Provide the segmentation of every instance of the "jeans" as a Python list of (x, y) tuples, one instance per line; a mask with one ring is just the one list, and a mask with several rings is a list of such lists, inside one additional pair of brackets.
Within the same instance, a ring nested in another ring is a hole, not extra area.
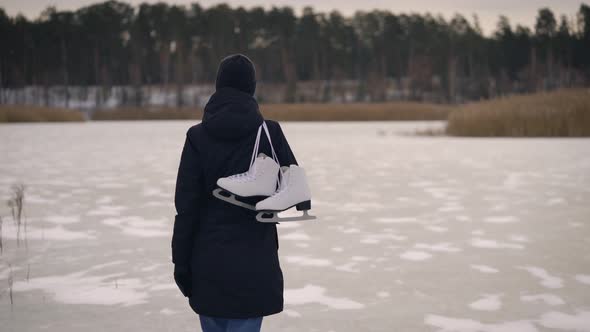
[(199, 315), (201, 327), (203, 332), (260, 332), (263, 317), (252, 318), (244, 319), (231, 319), (211, 317), (202, 315)]

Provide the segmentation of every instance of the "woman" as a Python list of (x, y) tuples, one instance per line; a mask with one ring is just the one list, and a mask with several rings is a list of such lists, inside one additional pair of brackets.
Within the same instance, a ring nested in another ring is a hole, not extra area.
[[(276, 224), (256, 222), (256, 212), (233, 205), (213, 197), (211, 193), (216, 187), (217, 179), (246, 171), (249, 166), (257, 130), (264, 120), (254, 97), (256, 85), (254, 64), (244, 55), (236, 54), (223, 59), (218, 68), (215, 92), (206, 105), (202, 122), (188, 129), (181, 157), (176, 186), (175, 203), (177, 212), (172, 241), (172, 253), (175, 280), (183, 295), (189, 298), (190, 307), (198, 314), (204, 332), (243, 332), (260, 331), (262, 317), (283, 311), (283, 279), (278, 257), (278, 240)], [(274, 147), (282, 166), (298, 164), (278, 123), (266, 120)], [(260, 141), (260, 152), (271, 155), (270, 146), (267, 139)]]

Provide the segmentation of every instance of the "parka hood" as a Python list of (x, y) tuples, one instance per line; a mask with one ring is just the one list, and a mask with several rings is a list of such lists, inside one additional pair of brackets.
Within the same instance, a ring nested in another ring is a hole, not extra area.
[(217, 90), (210, 98), (204, 109), (202, 123), (208, 134), (217, 138), (227, 140), (234, 140), (239, 139), (251, 133), (259, 127), (264, 120), (259, 110), (258, 104), (254, 97), (249, 94), (233, 88), (226, 87)]

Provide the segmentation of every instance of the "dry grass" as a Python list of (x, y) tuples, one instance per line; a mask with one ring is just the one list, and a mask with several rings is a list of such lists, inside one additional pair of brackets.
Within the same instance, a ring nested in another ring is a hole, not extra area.
[[(281, 121), (364, 121), (413, 120), (445, 120), (450, 112), (450, 107), (432, 104), (410, 103), (385, 103), (379, 104), (358, 103), (354, 104), (261, 104), (260, 108), (265, 118)], [(93, 113), (92, 120), (151, 120), (174, 119), (201, 119), (203, 110), (195, 108), (120, 108), (113, 110), (101, 110)]]
[(92, 114), (92, 120), (171, 120), (194, 119), (202, 119), (202, 110), (194, 108), (147, 108), (119, 108), (112, 110), (98, 110)]
[(0, 105), (0, 123), (5, 122), (61, 122), (82, 121), (86, 120), (81, 112), (72, 110), (57, 108), (51, 108), (31, 106), (13, 105)]
[[(451, 108), (446, 106), (416, 103), (384, 103), (382, 104), (261, 104), (260, 109), (265, 118), (281, 121), (379, 121), (396, 120), (400, 121), (407, 120), (446, 120)], [(92, 120), (153, 120), (176, 119), (201, 119), (203, 110), (195, 108), (120, 108), (113, 110), (102, 110), (95, 112), (92, 116)]]
[(548, 93), (514, 96), (465, 105), (452, 112), (449, 117), (447, 128), (447, 134), (458, 136), (472, 136), (491, 137), (495, 136), (516, 137), (575, 137), (590, 136), (590, 89), (572, 89)]
[(401, 102), (393, 103), (363, 103), (341, 104), (264, 104), (260, 105), (261, 110), (265, 118), (281, 121), (395, 121), (428, 120), (446, 120), (451, 108), (447, 106), (423, 103)]

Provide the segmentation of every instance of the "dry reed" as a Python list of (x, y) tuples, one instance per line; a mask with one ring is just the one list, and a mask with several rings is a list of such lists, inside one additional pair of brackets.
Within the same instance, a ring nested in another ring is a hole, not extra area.
[(17, 184), (12, 186), (12, 196), (7, 202), (7, 206), (11, 209), (11, 213), (16, 226), (17, 226), (17, 248), (20, 244), (20, 237), (23, 212), (25, 193), (26, 188), (24, 184)]
[(133, 107), (126, 107), (109, 110), (98, 110), (92, 114), (92, 120), (172, 120), (195, 119), (201, 119), (202, 115), (202, 110), (195, 108), (155, 108), (147, 107), (143, 108)]
[(260, 105), (261, 111), (266, 118), (282, 121), (403, 121), (426, 120), (446, 120), (451, 108), (447, 106), (423, 103), (405, 102), (392, 102), (390, 103), (362, 103), (340, 104), (264, 104)]
[(59, 108), (53, 108), (33, 106), (17, 105), (0, 105), (0, 123), (5, 122), (61, 122), (84, 121), (84, 115), (78, 111)]
[(512, 96), (461, 106), (450, 114), (447, 126), (447, 133), (456, 136), (468, 136), (491, 137), (495, 136), (518, 137), (577, 137), (590, 136), (590, 89), (572, 89), (552, 92), (527, 95)]
[[(381, 103), (377, 104), (365, 103), (343, 104), (261, 104), (260, 108), (265, 118), (281, 121), (371, 121), (436, 120), (446, 120), (451, 108), (447, 106), (420, 103), (400, 102), (398, 103)], [(113, 110), (99, 110), (93, 114), (92, 120), (151, 120), (174, 119), (202, 119), (202, 108), (118, 108)]]

